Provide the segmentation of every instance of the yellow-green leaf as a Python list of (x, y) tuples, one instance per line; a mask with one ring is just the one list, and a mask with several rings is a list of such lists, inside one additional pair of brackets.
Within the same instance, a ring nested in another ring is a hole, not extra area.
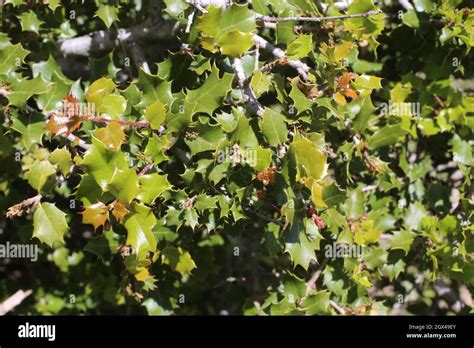
[(66, 215), (53, 204), (49, 203), (40, 203), (34, 214), (33, 223), (34, 227), (33, 236), (37, 238), (51, 247), (56, 243), (64, 244), (64, 234), (68, 227), (66, 220)]
[(116, 151), (120, 149), (121, 145), (125, 140), (125, 133), (124, 133), (121, 125), (115, 122), (111, 122), (105, 127), (99, 128), (95, 133), (96, 138), (98, 139), (109, 149)]
[(150, 105), (146, 108), (145, 115), (146, 119), (150, 122), (150, 127), (153, 129), (159, 129), (163, 122), (164, 122), (166, 114), (166, 110), (165, 106), (162, 102), (158, 101), (155, 101), (154, 103)]

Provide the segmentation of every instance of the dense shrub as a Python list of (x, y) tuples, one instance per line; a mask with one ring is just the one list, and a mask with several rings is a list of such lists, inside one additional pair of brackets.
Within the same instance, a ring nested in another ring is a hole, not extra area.
[(473, 72), (474, 14), (470, 0), (369, 1), (256, 0), (235, 2), (221, 0), (107, 1), (64, 2), (7, 0), (3, 1), (3, 26), (0, 35), (0, 159), (1, 243), (40, 245), (38, 261), (1, 258), (0, 300), (5, 299), (20, 288), (34, 291), (13, 313), (46, 314), (406, 314), (466, 314), (472, 310), (474, 240), (472, 223), (472, 148), (474, 120)]

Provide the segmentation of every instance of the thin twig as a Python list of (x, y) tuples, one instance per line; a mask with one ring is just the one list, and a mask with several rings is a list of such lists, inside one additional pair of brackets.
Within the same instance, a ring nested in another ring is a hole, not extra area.
[(377, 184), (372, 184), (374, 185), (369, 185), (365, 186), (362, 188), (362, 192), (367, 192), (375, 190), (379, 187), (378, 186)]
[(154, 164), (148, 163), (150, 164), (146, 164), (139, 173), (138, 175), (139, 177), (144, 175), (150, 170), (153, 165)]
[(268, 222), (272, 222), (280, 226), (281, 226), (285, 225), (281, 222), (277, 220), (262, 214), (247, 207), (244, 208), (246, 212), (254, 215), (259, 217), (265, 221)]
[(344, 315), (346, 314), (346, 311), (332, 300), (330, 300), (329, 303), (339, 314)]
[(23, 290), (19, 290), (2, 303), (0, 303), (0, 316), (2, 316), (9, 312), (19, 305), (26, 298), (30, 295), (32, 294), (32, 290), (28, 290), (24, 291)]
[(29, 214), (41, 200), (43, 195), (39, 194), (35, 195), (37, 196), (32, 197), (12, 206), (8, 208), (6, 215), (7, 218), (11, 218), (17, 216), (22, 216), (25, 212)]
[(314, 290), (315, 288), (315, 284), (319, 278), (322, 272), (329, 261), (329, 258), (325, 258), (321, 263), (313, 275), (310, 279), (306, 284), (308, 289), (310, 289)]
[(260, 51), (258, 43), (256, 43), (255, 46), (256, 46), (254, 60), (255, 58), (254, 67), (254, 72), (256, 72), (259, 68)]
[[(263, 49), (269, 52), (279, 59), (286, 59), (287, 57), (286, 53), (281, 49), (276, 47), (271, 44), (266, 40), (259, 35), (255, 34), (253, 38), (254, 43), (259, 46), (259, 48)], [(308, 82), (312, 81), (311, 80), (308, 75), (309, 72), (316, 74), (308, 65), (299, 60), (287, 60), (287, 64), (297, 70), (297, 71), (304, 81)]]
[(66, 135), (68, 136), (63, 135), (61, 136), (73, 143), (77, 143), (77, 146), (85, 150), (88, 150), (91, 146), (91, 145), (82, 139), (78, 137), (73, 134)]
[(316, 22), (329, 21), (341, 19), (360, 18), (368, 17), (374, 15), (382, 13), (382, 10), (373, 10), (363, 13), (352, 14), (335, 16), (321, 17), (274, 17), (270, 16), (256, 15), (256, 18), (264, 21), (276, 23), (274, 22), (288, 22), (292, 21), (299, 22)]
[(81, 120), (86, 121), (90, 121), (95, 123), (106, 124), (113, 123), (117, 123), (124, 126), (130, 126), (138, 128), (145, 128), (150, 126), (150, 122), (148, 121), (135, 121), (119, 120), (109, 119), (98, 117), (85, 117)]
[(185, 31), (185, 33), (189, 33), (191, 29), (191, 27), (193, 23), (195, 14), (197, 10), (198, 9), (194, 8), (191, 11), (191, 12), (188, 17), (187, 24)]
[(246, 78), (242, 62), (239, 58), (234, 58), (232, 65), (234, 71), (237, 77), (238, 83), (244, 95), (244, 99), (247, 105), (247, 110), (250, 115), (254, 115), (263, 116), (264, 112), (264, 108), (262, 106), (258, 101), (256, 96), (250, 85), (250, 81)]

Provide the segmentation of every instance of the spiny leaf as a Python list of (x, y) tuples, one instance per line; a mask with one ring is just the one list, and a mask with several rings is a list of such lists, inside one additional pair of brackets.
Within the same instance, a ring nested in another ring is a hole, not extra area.
[(167, 264), (173, 269), (183, 275), (190, 273), (197, 266), (189, 253), (190, 252), (185, 251), (179, 247), (178, 248), (172, 247), (166, 247), (162, 252), (162, 260), (163, 264)]
[(146, 108), (145, 115), (146, 119), (150, 122), (150, 125), (152, 129), (159, 129), (159, 128), (164, 121), (165, 120), (166, 110), (165, 106), (159, 101), (155, 101), (154, 103), (150, 105)]
[(0, 51), (0, 74), (7, 74), (12, 71), (19, 69), (24, 62), (24, 58), (29, 54), (29, 51), (24, 49), (20, 43), (13, 45), (8, 45), (4, 47)]
[(285, 120), (284, 116), (270, 108), (266, 108), (263, 116), (261, 124), (262, 132), (265, 136), (271, 146), (277, 146), (287, 141), (288, 137), (288, 131)]
[(111, 150), (115, 151), (120, 150), (121, 145), (124, 143), (126, 137), (122, 127), (120, 124), (112, 122), (105, 127), (99, 128), (95, 133), (96, 138), (102, 142), (106, 146)]
[(95, 230), (100, 227), (104, 225), (109, 218), (109, 212), (108, 208), (103, 202), (98, 202), (89, 206), (85, 206), (83, 212), (81, 212), (83, 224), (92, 224)]
[(50, 187), (55, 178), (56, 169), (49, 161), (45, 160), (35, 161), (26, 175), (28, 180), (29, 184), (39, 192), (42, 190), (47, 183), (48, 183)]
[(44, 22), (38, 19), (36, 13), (30, 10), (30, 11), (24, 13), (17, 17), (20, 19), (21, 26), (23, 31), (30, 31), (35, 32), (37, 35), (40, 27)]
[(326, 172), (326, 156), (321, 151), (317, 149), (316, 144), (307, 139), (302, 139), (294, 142), (290, 145), (289, 154), (297, 169), (298, 179), (303, 181), (307, 178), (315, 180), (320, 180)]
[(108, 182), (107, 189), (118, 198), (117, 199), (123, 203), (130, 203), (139, 194), (140, 190), (138, 179), (135, 169), (131, 168), (127, 169), (119, 169), (117, 168)]
[(53, 204), (49, 203), (40, 203), (37, 208), (34, 214), (34, 223), (33, 237), (37, 238), (51, 247), (56, 243), (64, 244), (64, 233), (67, 231), (68, 227), (66, 220), (66, 215)]
[(237, 30), (227, 32), (221, 36), (218, 41), (222, 54), (232, 57), (240, 57), (246, 53), (250, 47), (254, 45), (253, 40), (253, 35), (249, 33), (243, 33)]
[(153, 227), (156, 225), (156, 219), (151, 209), (143, 205), (136, 203), (131, 204), (131, 210), (124, 224), (128, 232), (127, 237), (126, 244), (132, 246), (134, 253), (140, 261), (146, 258), (148, 252), (156, 252), (156, 248), (157, 242), (152, 232)]
[(118, 8), (114, 6), (104, 5), (100, 5), (98, 10), (96, 12), (96, 16), (97, 16), (104, 22), (108, 29), (115, 21), (119, 20), (118, 19)]
[(172, 187), (168, 180), (166, 176), (156, 174), (142, 175), (139, 180), (142, 190), (138, 196), (139, 200), (146, 204), (152, 204), (155, 200), (158, 197), (165, 191)]

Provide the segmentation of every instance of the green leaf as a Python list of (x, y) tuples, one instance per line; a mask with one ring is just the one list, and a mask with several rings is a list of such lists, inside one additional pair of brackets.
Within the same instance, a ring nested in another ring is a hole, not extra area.
[(382, 231), (378, 229), (374, 226), (374, 221), (369, 219), (361, 222), (357, 223), (357, 227), (355, 232), (354, 239), (355, 242), (360, 245), (366, 245), (378, 242), (382, 233)]
[(126, 244), (131, 246), (133, 249), (133, 253), (136, 254), (138, 259), (141, 260), (146, 259), (148, 252), (156, 253), (157, 242), (153, 233), (152, 230), (156, 223), (156, 219), (151, 209), (143, 205), (136, 203), (132, 203), (131, 211), (128, 215), (124, 225), (127, 230), (127, 237)]
[(117, 168), (110, 179), (107, 186), (107, 190), (111, 192), (117, 199), (123, 203), (130, 203), (139, 194), (140, 190), (138, 179), (138, 177), (134, 168), (125, 169), (123, 170)]
[(272, 79), (271, 76), (266, 74), (259, 70), (257, 70), (252, 76), (251, 83), (251, 87), (255, 94), (258, 99), (263, 93), (264, 93), (269, 91), (271, 87), (272, 83)]
[(60, 5), (60, 0), (48, 0), (48, 7), (54, 12), (56, 8)]
[(364, 253), (364, 261), (370, 269), (374, 269), (382, 265), (387, 263), (387, 259), (388, 255), (387, 251), (379, 247), (373, 247), (366, 253)]
[(467, 142), (462, 140), (460, 136), (456, 134), (452, 138), (453, 150), (453, 160), (459, 163), (470, 166), (474, 166), (474, 161), (472, 151), (472, 146)]
[(220, 33), (229, 32), (229, 31), (238, 30), (242, 32), (254, 32), (256, 29), (255, 16), (254, 12), (248, 9), (247, 5), (241, 5), (233, 4), (232, 6), (222, 13), (222, 16), (218, 28), (220, 29)]
[(346, 214), (347, 217), (351, 218), (355, 218), (358, 216), (363, 214), (365, 210), (364, 203), (365, 197), (364, 199), (364, 194), (361, 189), (357, 189), (355, 190), (349, 191), (348, 198), (347, 198), (345, 203), (344, 204), (344, 210)]
[(100, 113), (110, 116), (113, 119), (119, 119), (125, 112), (127, 103), (126, 99), (122, 96), (117, 94), (110, 94), (103, 97), (98, 105), (96, 105), (96, 110)]
[(93, 176), (89, 174), (85, 174), (81, 176), (81, 180), (79, 184), (76, 189), (75, 198), (81, 201), (85, 205), (91, 205), (100, 200), (104, 202), (110, 201), (114, 198), (112, 194), (108, 193), (103, 193), (102, 189), (95, 180)]
[(39, 192), (41, 192), (45, 185), (48, 184), (49, 189), (55, 181), (55, 177), (56, 171), (55, 167), (47, 160), (43, 160), (41, 161), (35, 161), (26, 175), (29, 184)]
[(158, 164), (164, 161), (168, 156), (164, 153), (167, 149), (168, 143), (168, 139), (165, 137), (159, 138), (156, 134), (152, 134), (154, 135), (148, 139), (148, 143), (145, 149), (145, 155), (152, 159), (154, 164)]
[(222, 54), (232, 57), (236, 58), (241, 57), (247, 52), (250, 47), (254, 45), (253, 40), (253, 36), (249, 33), (243, 33), (237, 30), (227, 32), (221, 36), (218, 41)]
[(58, 166), (63, 176), (67, 176), (69, 173), (73, 164), (72, 160), (71, 155), (65, 146), (62, 148), (58, 148), (53, 151), (50, 156), (49, 161), (53, 164)]
[(291, 274), (284, 274), (282, 278), (282, 284), (283, 286), (281, 291), (284, 296), (288, 298), (290, 302), (296, 302), (297, 299), (300, 299), (306, 295), (307, 287), (303, 280)]
[(327, 169), (326, 166), (326, 157), (317, 147), (315, 143), (307, 139), (302, 139), (294, 142), (290, 145), (289, 152), (291, 161), (294, 162), (297, 170), (297, 180), (305, 181), (305, 177), (316, 180), (320, 180), (325, 174)]
[(151, 204), (164, 192), (172, 188), (172, 185), (168, 182), (167, 176), (159, 175), (155, 173), (155, 174), (144, 175), (139, 178), (140, 185), (141, 187), (141, 191), (137, 198), (141, 201), (146, 204)]
[(24, 59), (29, 53), (29, 51), (24, 49), (20, 43), (13, 45), (8, 45), (4, 47), (0, 51), (0, 74), (7, 74), (18, 69), (24, 63)]
[(214, 150), (218, 147), (219, 142), (223, 141), (225, 139), (225, 135), (221, 128), (217, 126), (203, 125), (202, 124), (195, 128), (189, 129), (198, 133), (198, 134), (195, 138), (185, 139), (185, 143), (190, 149), (192, 155), (207, 151)]
[(345, 201), (346, 197), (346, 192), (338, 187), (337, 184), (334, 183), (324, 187), (322, 193), (322, 198), (328, 207), (332, 207), (337, 206)]
[(420, 21), (415, 10), (411, 10), (412, 9), (409, 10), (403, 14), (402, 21), (404, 24), (412, 28), (419, 28), (420, 24)]
[(241, 147), (248, 148), (254, 148), (259, 145), (258, 140), (253, 129), (250, 124), (248, 118), (243, 114), (239, 114), (238, 119), (236, 130), (232, 133), (230, 141), (234, 143), (237, 142), (243, 146)]
[(391, 250), (398, 249), (404, 250), (405, 254), (407, 254), (410, 249), (410, 248), (416, 234), (412, 232), (407, 230), (402, 230), (400, 231), (394, 232), (390, 244), (390, 248)]
[(397, 143), (400, 137), (404, 136), (407, 132), (403, 127), (401, 123), (394, 125), (388, 125), (383, 127), (378, 130), (370, 137), (368, 141), (369, 149), (374, 149), (385, 146), (393, 145)]
[(113, 256), (117, 253), (120, 243), (121, 236), (110, 230), (102, 232), (104, 233), (100, 236), (91, 238), (87, 244), (84, 248), (85, 251), (93, 253), (97, 255), (104, 263), (111, 260)]
[(169, 246), (165, 248), (162, 252), (162, 260), (163, 264), (167, 264), (174, 270), (178, 272), (183, 276), (183, 275), (191, 273), (192, 270), (196, 268), (196, 265), (189, 252), (185, 251), (179, 247), (177, 248)]
[(358, 77), (357, 78), (353, 84), (358, 88), (363, 88), (372, 90), (373, 89), (378, 89), (382, 88), (381, 81), (382, 79), (378, 77), (369, 75), (362, 75)]
[(404, 221), (404, 226), (410, 231), (414, 231), (419, 230), (419, 229), (421, 225), (421, 221), (428, 213), (422, 203), (417, 201), (417, 202), (410, 204), (410, 205), (406, 211)]
[(41, 77), (36, 77), (38, 78), (27, 80), (22, 79), (18, 80), (14, 80), (11, 85), (12, 93), (8, 96), (9, 104), (15, 106), (19, 107), (23, 107), (31, 96), (45, 93), (49, 91), (50, 83), (46, 81)]
[(147, 107), (145, 113), (145, 117), (150, 123), (151, 128), (154, 129), (159, 129), (162, 123), (164, 122), (166, 113), (166, 109), (164, 105), (160, 101), (156, 101)]
[(184, 210), (184, 218), (185, 226), (187, 226), (191, 227), (194, 232), (196, 226), (199, 222), (198, 219), (198, 215), (194, 208), (189, 208)]
[(311, 108), (313, 104), (313, 102), (307, 98), (305, 94), (297, 87), (296, 83), (292, 83), (291, 86), (291, 90), (289, 96), (293, 101), (294, 105), (294, 107), (298, 110), (298, 114), (299, 114)]
[(21, 134), (21, 138), (20, 142), (24, 147), (27, 150), (31, 149), (33, 145), (38, 144), (42, 144), (42, 138), (45, 132), (45, 123), (43, 118), (38, 116), (38, 114), (35, 114), (29, 117), (18, 117), (14, 118), (13, 123), (11, 127), (13, 129)]
[(374, 116), (375, 107), (372, 103), (370, 96), (365, 97), (361, 98), (360, 110), (354, 121), (354, 132), (361, 132), (365, 130), (368, 126), (370, 121)]
[(31, 31), (37, 34), (38, 34), (38, 32), (40, 27), (44, 22), (38, 19), (36, 13), (30, 10), (30, 11), (24, 13), (18, 16), (19, 21), (20, 19), (21, 26), (23, 31)]
[[(54, 111), (61, 107), (61, 103), (70, 91), (71, 89), (71, 84), (64, 79), (56, 72), (54, 72), (51, 78), (51, 82), (53, 82), (48, 93), (40, 94), (36, 100), (39, 108), (44, 111)], [(40, 74), (44, 77), (43, 73)]]
[(189, 6), (190, 5), (183, 0), (164, 0), (165, 5), (166, 3), (166, 7), (165, 11), (173, 17), (177, 19), (181, 14), (185, 12), (185, 11)]
[(207, 9), (207, 13), (202, 15), (199, 19), (199, 24), (198, 22), (197, 27), (202, 34), (207, 37), (215, 37), (219, 35), (219, 31), (220, 27), (218, 24), (221, 19), (222, 15), (222, 9), (212, 6)]
[(302, 266), (306, 270), (307, 270), (312, 260), (316, 261), (315, 249), (305, 232), (306, 228), (302, 216), (297, 212), (291, 220), (291, 225), (284, 231), (285, 241), (285, 252), (289, 253), (295, 266), (298, 265)]
[(153, 75), (146, 72), (142, 69), (140, 69), (139, 74), (137, 85), (143, 92), (140, 103), (137, 105), (140, 107), (146, 107), (151, 104), (157, 101), (161, 101), (164, 105), (169, 107), (173, 102), (176, 98), (172, 95), (171, 88), (172, 82), (162, 79), (157, 75)]
[(262, 132), (270, 145), (275, 147), (284, 143), (288, 140), (288, 131), (285, 120), (286, 120), (284, 116), (270, 108), (266, 108), (261, 122), (261, 126)]
[(316, 315), (329, 314), (329, 307), (330, 293), (327, 291), (322, 291), (315, 293), (311, 294), (304, 298), (301, 303), (301, 307), (305, 310), (307, 315)]
[(219, 69), (214, 65), (210, 74), (202, 86), (196, 89), (188, 91), (186, 98), (188, 105), (185, 105), (185, 112), (192, 115), (198, 112), (202, 112), (212, 114), (214, 110), (221, 106), (222, 106), (222, 100), (231, 89), (231, 85), (233, 78), (233, 74), (224, 73), (221, 79), (219, 76)]
[(95, 137), (99, 140), (109, 149), (113, 151), (117, 151), (121, 149), (121, 144), (125, 141), (126, 137), (121, 125), (118, 123), (111, 122), (105, 127), (99, 128), (95, 133)]
[(114, 6), (102, 5), (100, 5), (98, 10), (96, 12), (96, 16), (98, 16), (104, 23), (107, 27), (108, 28), (116, 21), (118, 20), (118, 8)]
[(112, 177), (117, 168), (123, 170), (128, 169), (128, 164), (124, 157), (123, 153), (109, 150), (106, 145), (96, 138), (93, 138), (91, 148), (87, 150), (87, 151), (81, 164), (86, 170), (86, 171), (92, 175), (97, 183), (102, 189), (104, 191), (106, 191), (108, 182)]
[(34, 228), (32, 236), (38, 238), (41, 242), (45, 243), (51, 247), (56, 243), (64, 244), (64, 235), (68, 228), (66, 220), (66, 215), (53, 204), (49, 203), (40, 203), (37, 208), (34, 214), (33, 222)]
[(406, 267), (406, 263), (401, 259), (400, 259), (395, 263), (385, 264), (383, 268), (383, 273), (388, 276), (390, 281), (392, 281), (398, 277), (400, 273), (404, 271)]
[(248, 151), (254, 151), (253, 153), (255, 154), (256, 158), (255, 160), (252, 160), (248, 162), (250, 166), (251, 166), (258, 172), (260, 172), (270, 167), (270, 166), (272, 159), (273, 151), (270, 149), (259, 147), (256, 148)]
[[(366, 18), (355, 18), (343, 19), (344, 29), (352, 33), (355, 37), (360, 38), (364, 37), (370, 42), (369, 40), (374, 41), (375, 37), (381, 33), (385, 27), (384, 22), (384, 13), (376, 15), (372, 15)], [(348, 10), (348, 14), (354, 14), (367, 12), (375, 9), (372, 0), (355, 0), (350, 6)], [(378, 44), (374, 42), (370, 44), (375, 52)]]
[(94, 103), (98, 111), (104, 99), (111, 94), (116, 87), (115, 83), (111, 80), (104, 77), (102, 77), (91, 84), (88, 89), (85, 96), (86, 100), (91, 103)]
[(304, 34), (299, 36), (289, 44), (287, 49), (287, 53), (290, 59), (299, 59), (307, 57), (308, 55), (313, 49), (312, 34)]

